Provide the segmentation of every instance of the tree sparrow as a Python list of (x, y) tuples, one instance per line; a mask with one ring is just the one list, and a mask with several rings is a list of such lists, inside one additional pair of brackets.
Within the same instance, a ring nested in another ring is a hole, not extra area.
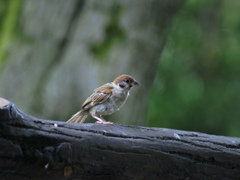
[(118, 110), (126, 101), (129, 95), (129, 92), (132, 87), (136, 85), (136, 86), (140, 86), (140, 84), (132, 77), (128, 75), (122, 75), (118, 77), (117, 77), (113, 82), (105, 84), (102, 86), (94, 90), (93, 94), (89, 97), (86, 100), (83, 104), (81, 110), (72, 116), (67, 122), (82, 123), (83, 123), (89, 114), (91, 114), (91, 116), (97, 120), (96, 123), (107, 124), (114, 124), (113, 122), (109, 122), (105, 120), (100, 116), (104, 115), (111, 114)]

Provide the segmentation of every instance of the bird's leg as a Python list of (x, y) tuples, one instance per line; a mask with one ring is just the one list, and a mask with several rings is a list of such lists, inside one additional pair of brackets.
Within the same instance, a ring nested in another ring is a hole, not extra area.
[(95, 118), (97, 120), (96, 123), (103, 124), (117, 124), (109, 121), (107, 121), (100, 116), (94, 115), (93, 118)]

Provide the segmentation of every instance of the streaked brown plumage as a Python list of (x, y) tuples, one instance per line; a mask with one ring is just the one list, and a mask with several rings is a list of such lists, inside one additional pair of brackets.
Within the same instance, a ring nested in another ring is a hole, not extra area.
[(85, 100), (80, 111), (72, 116), (67, 122), (83, 123), (89, 114), (91, 114), (93, 118), (94, 118), (98, 121), (96, 123), (110, 124), (114, 124), (112, 122), (108, 122), (104, 120), (101, 116), (104, 115), (111, 114), (120, 108), (125, 102), (129, 94), (130, 89), (135, 85), (139, 86), (140, 84), (132, 77), (128, 75), (122, 75), (118, 77), (113, 81), (114, 82), (108, 83), (94, 90), (93, 94)]

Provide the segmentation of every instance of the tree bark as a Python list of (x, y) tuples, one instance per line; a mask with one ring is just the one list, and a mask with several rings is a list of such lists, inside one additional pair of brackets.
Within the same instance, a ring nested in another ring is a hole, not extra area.
[(218, 179), (240, 179), (240, 138), (210, 135), (201, 133), (159, 128), (151, 128), (135, 126), (110, 125), (94, 124), (79, 124), (67, 123), (56, 121), (42, 120), (28, 115), (16, 108), (14, 104), (0, 97), (0, 179), (55, 179), (88, 179), (172, 179)]

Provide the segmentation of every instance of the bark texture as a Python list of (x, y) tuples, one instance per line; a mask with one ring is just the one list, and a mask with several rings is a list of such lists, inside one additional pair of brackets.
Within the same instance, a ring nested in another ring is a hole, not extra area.
[(0, 179), (17, 179), (21, 180), (30, 179), (71, 179), (157, 179), (197, 179), (201, 180), (206, 179), (240, 179), (240, 139), (231, 137), (217, 136), (200, 133), (158, 128), (151, 128), (135, 126), (110, 125), (94, 124), (75, 124), (56, 121), (42, 120), (25, 114), (16, 108), (14, 104), (6, 100), (1, 98), (0, 105)]

